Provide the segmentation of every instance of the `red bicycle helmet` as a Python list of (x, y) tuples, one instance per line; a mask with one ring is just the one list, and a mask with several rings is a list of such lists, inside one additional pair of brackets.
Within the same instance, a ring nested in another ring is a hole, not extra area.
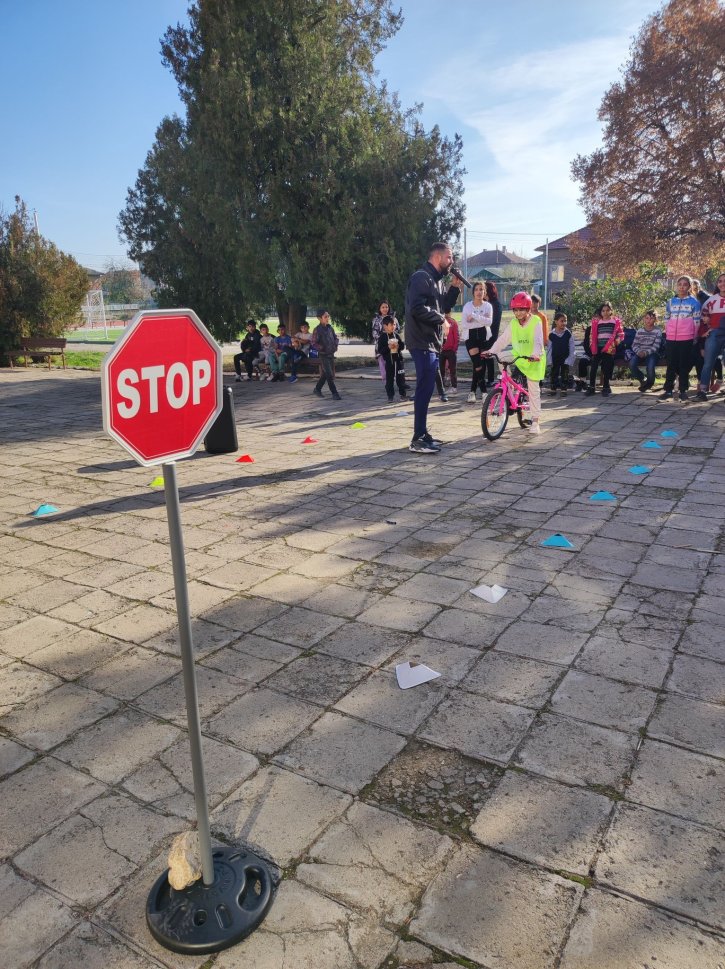
[(532, 305), (532, 299), (528, 293), (521, 291), (514, 294), (510, 302), (510, 309), (531, 309)]

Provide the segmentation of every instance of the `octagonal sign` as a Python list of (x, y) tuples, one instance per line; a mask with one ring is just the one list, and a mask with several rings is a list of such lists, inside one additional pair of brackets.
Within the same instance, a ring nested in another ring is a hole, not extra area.
[(221, 410), (223, 401), (222, 350), (195, 313), (189, 309), (142, 311), (137, 314), (106, 358), (102, 369), (102, 397), (104, 429), (142, 465), (149, 466), (181, 459), (194, 453)]

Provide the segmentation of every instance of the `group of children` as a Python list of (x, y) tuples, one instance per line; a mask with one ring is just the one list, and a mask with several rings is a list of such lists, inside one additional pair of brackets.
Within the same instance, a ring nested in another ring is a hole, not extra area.
[[(249, 319), (245, 325), (247, 331), (240, 345), (240, 352), (234, 356), (234, 367), (237, 381), (242, 381), (242, 365), (246, 372), (246, 380), (260, 380), (296, 382), (299, 363), (316, 358), (321, 373), (313, 392), (315, 396), (322, 397), (322, 389), (327, 381), (333, 399), (341, 400), (334, 379), (334, 356), (338, 347), (338, 338), (331, 325), (328, 311), (319, 311), (318, 316), (319, 323), (311, 333), (308, 322), (301, 323), (299, 331), (292, 336), (288, 335), (286, 325), (280, 322), (276, 336), (272, 335), (267, 324), (263, 323), (258, 328), (255, 319)], [(290, 368), (290, 376), (285, 373), (288, 363)]]
[[(664, 331), (658, 324), (658, 312), (652, 308), (645, 314), (638, 329), (624, 327), (621, 320), (614, 315), (610, 302), (603, 303), (585, 331), (574, 390), (583, 390), (590, 396), (596, 393), (596, 376), (600, 366), (602, 373), (602, 397), (611, 395), (610, 381), (618, 356), (628, 366), (631, 374), (639, 383), (639, 391), (644, 394), (654, 386), (657, 363), (663, 350), (666, 364), (665, 377), (660, 400), (674, 400), (676, 382), (680, 401), (688, 401), (689, 377), (694, 367), (699, 383), (693, 400), (706, 402), (709, 394), (720, 390), (723, 373), (722, 355), (725, 350), (725, 273), (718, 278), (714, 293), (710, 294), (700, 289), (700, 281), (686, 275), (680, 276), (676, 283), (677, 294), (666, 301)], [(558, 388), (552, 366), (551, 392), (556, 393)]]
[[(683, 274), (677, 281), (677, 295), (667, 300), (664, 332), (658, 325), (657, 310), (647, 311), (638, 330), (627, 332), (608, 301), (602, 303), (584, 333), (573, 389), (595, 395), (597, 374), (602, 373), (602, 397), (609, 397), (616, 358), (624, 351), (624, 359), (643, 394), (653, 387), (657, 362), (664, 346), (667, 367), (661, 400), (673, 399), (676, 381), (680, 400), (688, 400), (689, 375), (694, 366), (699, 380), (695, 400), (704, 401), (721, 387), (725, 346), (725, 273), (721, 274), (713, 294), (701, 291), (699, 281)], [(551, 332), (537, 296), (517, 292), (511, 302), (515, 320), (500, 333), (501, 308), (496, 293), (488, 291), (491, 284), (475, 283), (472, 299), (462, 309), (462, 333), (452, 316), (445, 319), (439, 369), (436, 380), (439, 397), (444, 402), (457, 391), (457, 351), (462, 336), (474, 367), (468, 402), (477, 401), (493, 378), (493, 355), (512, 342), (515, 354), (528, 347), (527, 355), (535, 359), (517, 365), (528, 381), (533, 433), (539, 433), (540, 387), (548, 363), (550, 370), (550, 394), (566, 397), (578, 350), (565, 313), (555, 313)], [(326, 382), (334, 399), (341, 399), (334, 381), (334, 357), (339, 344), (327, 311), (320, 311), (314, 332), (305, 321), (292, 337), (283, 323), (274, 337), (267, 326), (248, 319), (240, 353), (233, 358), (237, 381), (242, 381), (242, 365), (248, 379), (296, 382), (300, 362), (316, 357), (321, 372), (313, 393), (320, 398)], [(386, 300), (382, 302), (372, 324), (375, 352), (388, 401), (394, 403), (396, 386), (401, 400), (409, 399), (403, 356), (404, 344), (397, 319)], [(290, 376), (284, 376), (289, 363)]]

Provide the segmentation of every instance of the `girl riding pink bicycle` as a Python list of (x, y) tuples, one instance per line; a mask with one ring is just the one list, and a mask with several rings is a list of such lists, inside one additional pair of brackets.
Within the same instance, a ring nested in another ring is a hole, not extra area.
[(508, 365), (504, 363), (501, 377), (484, 401), (482, 415), (482, 430), (491, 441), (501, 436), (505, 428), (509, 412), (516, 411), (521, 427), (528, 427), (530, 434), (541, 434), (540, 421), (541, 406), (539, 381), (543, 379), (546, 367), (541, 319), (532, 315), (532, 300), (528, 293), (519, 292), (512, 297), (510, 305), (515, 317), (514, 321), (506, 326), (493, 345), (483, 356), (495, 356), (510, 343), (513, 349), (516, 364), (525, 377), (527, 386), (516, 382), (508, 372)]

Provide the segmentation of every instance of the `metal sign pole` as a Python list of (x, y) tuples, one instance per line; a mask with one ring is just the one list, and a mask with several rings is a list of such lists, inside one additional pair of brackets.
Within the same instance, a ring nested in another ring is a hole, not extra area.
[(175, 463), (163, 463), (163, 474), (175, 592), (186, 703), (199, 840), (204, 884), (208, 886), (214, 882), (214, 868), (211, 843), (206, 785), (204, 771), (193, 645), (178, 488)]
[(143, 311), (136, 316), (104, 361), (102, 376), (103, 419), (106, 432), (130, 452), (138, 463), (147, 467), (162, 465), (175, 591), (201, 863), (201, 879), (196, 866), (174, 865), (157, 878), (146, 901), (146, 922), (153, 938), (168, 950), (196, 956), (225, 949), (241, 941), (262, 922), (274, 900), (280, 873), (275, 866), (243, 844), (212, 846), (202, 746), (193, 642), (175, 461), (193, 454), (223, 408), (222, 350), (192, 309)]

